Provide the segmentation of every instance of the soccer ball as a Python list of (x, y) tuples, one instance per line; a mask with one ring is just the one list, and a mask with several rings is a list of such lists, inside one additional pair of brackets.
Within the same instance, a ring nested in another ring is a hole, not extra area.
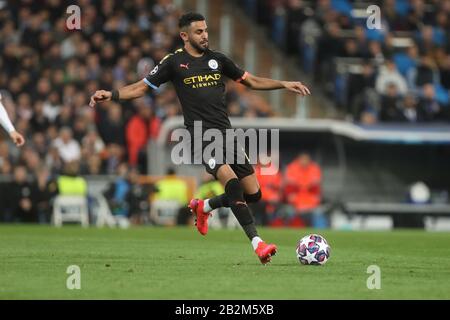
[(328, 244), (324, 237), (317, 234), (311, 234), (304, 237), (297, 243), (296, 254), (298, 259), (301, 264), (308, 265), (322, 265), (326, 263), (330, 256), (330, 252), (331, 248)]

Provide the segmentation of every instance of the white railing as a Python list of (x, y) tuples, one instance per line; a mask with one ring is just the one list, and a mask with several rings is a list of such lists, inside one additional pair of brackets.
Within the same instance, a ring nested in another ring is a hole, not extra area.
[[(260, 118), (256, 119), (240, 118), (230, 118), (233, 126), (239, 128), (256, 128), (279, 129), (280, 131), (329, 132), (333, 134), (342, 136), (359, 141), (378, 141), (391, 142), (414, 143), (450, 143), (450, 125), (428, 125), (424, 126), (407, 124), (389, 125), (380, 125), (368, 127), (360, 126), (349, 122), (336, 120), (309, 119), (287, 118)], [(170, 138), (169, 135), (172, 130), (183, 127), (183, 117), (173, 117), (163, 123), (158, 140), (158, 145), (166, 145)]]

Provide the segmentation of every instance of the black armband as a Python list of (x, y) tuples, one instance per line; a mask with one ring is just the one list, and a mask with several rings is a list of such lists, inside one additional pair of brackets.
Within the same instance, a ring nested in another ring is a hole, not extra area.
[(119, 101), (120, 97), (119, 99), (119, 91), (117, 90), (113, 90), (112, 93), (111, 100), (114, 101)]

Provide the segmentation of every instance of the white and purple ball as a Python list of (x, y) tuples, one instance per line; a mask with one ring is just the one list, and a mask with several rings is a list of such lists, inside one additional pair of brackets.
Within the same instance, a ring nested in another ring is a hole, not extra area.
[(323, 265), (329, 260), (331, 248), (324, 237), (320, 235), (316, 234), (311, 234), (304, 237), (298, 241), (296, 251), (297, 257), (300, 263), (306, 265)]

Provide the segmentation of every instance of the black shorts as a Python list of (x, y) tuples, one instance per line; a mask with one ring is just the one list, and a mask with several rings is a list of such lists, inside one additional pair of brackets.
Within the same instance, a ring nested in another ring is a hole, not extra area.
[(236, 137), (232, 142), (227, 142), (225, 136), (225, 132), (221, 131), (223, 136), (222, 140), (218, 142), (215, 148), (212, 147), (212, 142), (216, 142), (213, 138), (212, 141), (205, 141), (200, 137), (194, 137), (194, 133), (193, 128), (187, 128), (190, 134), (191, 139), (190, 140), (191, 158), (194, 163), (202, 163), (205, 167), (206, 171), (211, 174), (217, 179), (217, 172), (220, 167), (225, 164), (228, 164), (234, 172), (239, 180), (254, 173), (253, 167), (250, 163), (247, 155), (243, 146), (238, 142)]

